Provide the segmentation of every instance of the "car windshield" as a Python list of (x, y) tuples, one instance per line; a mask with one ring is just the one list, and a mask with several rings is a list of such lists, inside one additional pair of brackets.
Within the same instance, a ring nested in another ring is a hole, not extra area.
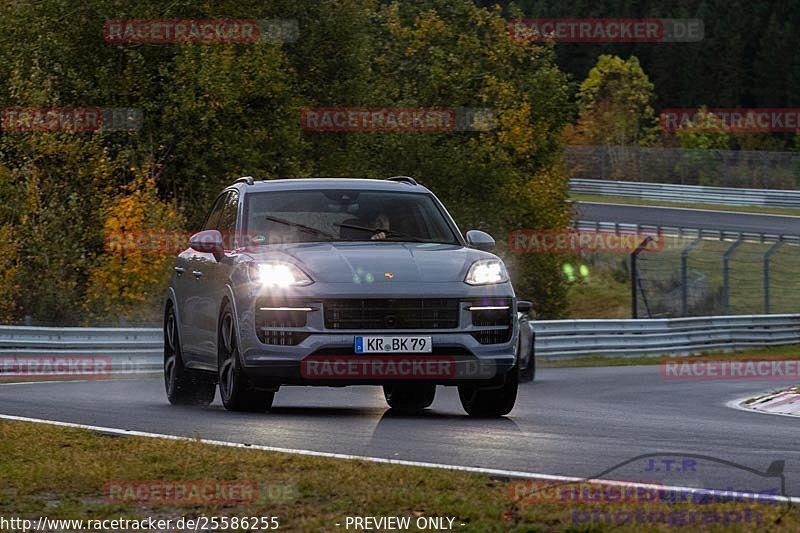
[(416, 242), (458, 244), (456, 236), (431, 195), (427, 194), (358, 190), (326, 189), (249, 193), (246, 198), (245, 225), (244, 232), (250, 245), (302, 242), (347, 241), (373, 241)]

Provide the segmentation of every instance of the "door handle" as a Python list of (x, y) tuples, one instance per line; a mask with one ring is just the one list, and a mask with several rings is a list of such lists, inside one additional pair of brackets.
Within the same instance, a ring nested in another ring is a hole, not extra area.
[(204, 274), (200, 271), (192, 271), (192, 274), (198, 279), (202, 277), (203, 275)]
[(174, 267), (173, 269), (179, 277), (180, 276), (185, 272), (185, 269), (181, 267)]

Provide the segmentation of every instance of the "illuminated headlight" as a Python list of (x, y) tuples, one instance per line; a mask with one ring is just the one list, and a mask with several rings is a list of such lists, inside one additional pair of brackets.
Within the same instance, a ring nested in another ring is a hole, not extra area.
[(251, 268), (251, 276), (253, 280), (263, 286), (279, 287), (300, 286), (306, 286), (313, 283), (309, 276), (304, 273), (300, 268), (291, 263), (280, 262), (255, 264)]
[(485, 285), (502, 283), (508, 281), (508, 274), (502, 262), (497, 259), (483, 259), (472, 264), (464, 281), (471, 285)]

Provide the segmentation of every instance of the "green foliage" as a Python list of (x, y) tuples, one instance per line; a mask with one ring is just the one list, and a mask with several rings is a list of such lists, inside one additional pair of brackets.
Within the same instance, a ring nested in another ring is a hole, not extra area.
[(697, 123), (696, 127), (690, 126), (679, 128), (675, 133), (681, 147), (693, 150), (728, 149), (730, 144), (730, 135), (722, 122), (719, 118), (712, 114), (707, 113), (705, 108), (699, 108), (697, 114)]
[(587, 77), (582, 83), (578, 94), (580, 114), (574, 133), (574, 142), (581, 144), (606, 145), (636, 145), (645, 146), (653, 142), (655, 133), (655, 119), (652, 104), (654, 87), (642, 69), (637, 58), (633, 56), (626, 60), (610, 55), (601, 55)]
[(795, 107), (800, 98), (791, 88), (797, 86), (800, 79), (800, 64), (794, 53), (800, 43), (800, 35), (795, 30), (800, 20), (800, 4), (781, 0), (667, 0), (630, 2), (622, 0), (514, 0), (526, 17), (609, 18), (695, 18), (704, 21), (704, 39), (698, 42), (680, 43), (567, 43), (557, 46), (558, 64), (575, 79), (583, 79), (600, 54), (638, 57), (655, 86), (659, 105), (670, 108), (695, 108), (706, 104), (710, 107)]
[[(566, 174), (561, 166), (561, 132), (570, 116), (569, 89), (565, 75), (557, 68), (552, 47), (511, 41), (499, 10), (477, 8), (468, 0), (430, 0), (390, 3), (362, 0), (244, 1), (222, 0), (214, 3), (96, 0), (76, 4), (67, 0), (21, 2), (0, 9), (0, 107), (128, 107), (142, 110), (145, 124), (136, 132), (50, 133), (0, 132), (0, 243), (4, 248), (0, 318), (14, 321), (31, 314), (37, 322), (74, 323), (87, 320), (147, 318), (164, 275), (164, 260), (110, 256), (103, 248), (103, 238), (116, 229), (172, 229), (185, 220), (185, 229), (197, 228), (219, 190), (241, 174), (262, 178), (348, 175), (373, 178), (405, 173), (419, 178), (446, 202), (464, 229), (478, 228), (494, 232), (505, 254), (505, 236), (515, 228), (562, 228), (569, 223)], [(433, 133), (327, 133), (302, 131), (299, 118), (303, 107), (484, 107), (496, 111), (498, 127), (488, 131)], [(109, 44), (101, 34), (106, 19), (298, 19), (301, 34), (298, 42), (234, 44)], [(508, 257), (519, 294), (539, 300), (545, 316), (558, 316), (565, 307), (565, 290), (557, 262), (547, 257)]]
[[(158, 197), (154, 178), (148, 178), (148, 169), (137, 169), (137, 178), (124, 192), (111, 200), (103, 209), (103, 232), (106, 253), (99, 255), (91, 267), (87, 285), (84, 306), (84, 315), (90, 319), (101, 320), (120, 315), (135, 322), (157, 322), (160, 315), (160, 305), (164, 287), (169, 278), (174, 257), (174, 251), (158, 245), (160, 235), (179, 235), (184, 221), (175, 207), (162, 201)], [(147, 250), (128, 250), (127, 242), (144, 242)], [(173, 242), (177, 239), (169, 238), (164, 242)]]

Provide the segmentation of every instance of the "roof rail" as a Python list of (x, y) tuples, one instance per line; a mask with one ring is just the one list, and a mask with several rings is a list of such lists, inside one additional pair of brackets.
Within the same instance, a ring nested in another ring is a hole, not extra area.
[(391, 177), (385, 179), (391, 181), (402, 182), (414, 186), (418, 185), (417, 181), (410, 177), (406, 176), (395, 176)]
[(254, 184), (254, 180), (252, 176), (247, 176), (236, 179), (233, 184), (237, 183), (244, 182), (248, 185), (252, 185)]

